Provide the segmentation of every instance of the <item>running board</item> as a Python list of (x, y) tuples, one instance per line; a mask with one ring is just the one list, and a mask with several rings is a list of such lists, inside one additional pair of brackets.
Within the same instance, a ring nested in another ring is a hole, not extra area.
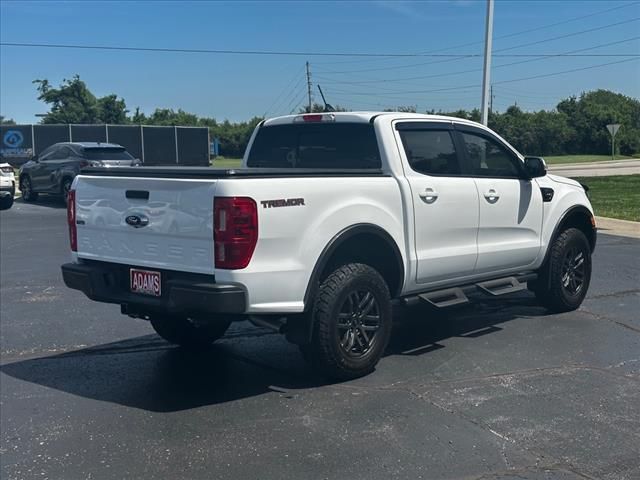
[(469, 303), (469, 300), (461, 288), (457, 287), (448, 289), (426, 293), (418, 295), (420, 299), (436, 307), (441, 308)]
[(513, 293), (524, 290), (527, 288), (526, 282), (521, 282), (513, 276), (500, 279), (493, 280), (477, 283), (476, 286), (483, 292), (493, 296), (498, 296)]
[(398, 299), (405, 305), (411, 305), (422, 302), (438, 308), (443, 308), (470, 303), (471, 300), (466, 295), (479, 292), (492, 296), (499, 296), (519, 292), (527, 289), (527, 282), (537, 279), (537, 273), (529, 273), (520, 275), (506, 277), (439, 290), (427, 292)]

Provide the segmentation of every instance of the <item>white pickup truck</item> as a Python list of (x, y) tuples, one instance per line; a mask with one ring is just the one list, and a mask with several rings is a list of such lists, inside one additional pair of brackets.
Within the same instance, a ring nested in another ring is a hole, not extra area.
[(120, 304), (122, 313), (149, 321), (159, 335), (170, 342), (191, 347), (206, 345), (221, 337), (232, 321), (245, 319), (283, 332), (321, 372), (333, 378), (353, 378), (371, 372), (383, 353), (391, 332), (393, 303), (424, 302), (438, 308), (462, 304), (479, 295), (502, 295), (529, 288), (546, 307), (555, 312), (577, 309), (585, 297), (590, 282), (592, 253), (596, 242), (596, 225), (585, 187), (572, 180), (547, 174), (543, 159), (522, 156), (502, 138), (480, 124), (455, 118), (405, 113), (328, 113), (287, 116), (261, 122), (252, 136), (240, 170), (182, 167), (88, 168), (74, 180), (67, 213), (73, 262), (61, 266), (66, 286), (83, 291), (91, 300)]

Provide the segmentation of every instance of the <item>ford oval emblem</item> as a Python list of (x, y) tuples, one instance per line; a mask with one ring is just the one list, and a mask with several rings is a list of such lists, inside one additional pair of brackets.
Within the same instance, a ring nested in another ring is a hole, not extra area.
[(125, 218), (125, 222), (129, 225), (134, 227), (135, 228), (140, 228), (145, 226), (149, 224), (149, 218), (143, 215), (130, 215)]

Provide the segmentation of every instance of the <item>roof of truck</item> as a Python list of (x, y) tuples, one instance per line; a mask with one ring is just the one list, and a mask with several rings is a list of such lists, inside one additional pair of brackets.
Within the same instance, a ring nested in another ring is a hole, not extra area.
[(393, 112), (367, 111), (358, 111), (354, 112), (333, 112), (291, 115), (283, 116), (267, 119), (264, 124), (265, 126), (287, 124), (302, 120), (305, 115), (329, 115), (334, 116), (334, 121), (338, 122), (361, 123), (368, 123), (375, 117), (384, 116), (394, 120), (398, 119), (409, 120), (413, 119), (420, 120), (443, 121), (453, 121), (478, 125), (477, 123), (469, 120), (459, 118), (440, 115), (423, 114), (415, 113)]

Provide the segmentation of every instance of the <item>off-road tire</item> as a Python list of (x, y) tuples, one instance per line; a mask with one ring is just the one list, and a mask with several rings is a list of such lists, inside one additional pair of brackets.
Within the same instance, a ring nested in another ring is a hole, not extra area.
[(188, 348), (202, 348), (210, 345), (223, 336), (230, 325), (232, 321), (223, 319), (218, 319), (210, 323), (197, 325), (185, 317), (164, 315), (157, 315), (150, 318), (150, 322), (153, 328), (159, 336), (170, 343), (182, 346)]
[[(321, 375), (336, 380), (347, 380), (363, 376), (373, 371), (384, 352), (390, 337), (392, 325), (392, 310), (389, 290), (385, 281), (377, 271), (368, 265), (354, 263), (340, 266), (322, 282), (316, 294), (312, 312), (314, 325), (311, 343), (301, 348), (303, 355)], [(355, 306), (364, 302), (363, 306), (355, 313)], [(361, 353), (354, 352), (355, 349), (362, 349)], [(352, 313), (343, 313), (350, 308)], [(362, 344), (369, 345), (368, 350)], [(374, 324), (378, 326), (373, 331)]]
[(20, 182), (20, 186), (22, 197), (25, 202), (33, 202), (37, 201), (38, 197), (38, 193), (33, 191), (32, 183), (29, 177), (27, 176), (21, 178)]
[[(589, 287), (592, 268), (591, 253), (591, 247), (584, 233), (577, 228), (569, 228), (558, 235), (551, 244), (549, 256), (546, 263), (539, 273), (539, 278), (533, 283), (532, 288), (538, 301), (550, 311), (556, 313), (571, 311), (577, 309), (584, 300)], [(579, 276), (580, 286), (577, 292), (573, 287), (572, 278), (575, 282)], [(580, 275), (573, 265), (579, 263)], [(575, 262), (576, 257), (580, 259)]]

